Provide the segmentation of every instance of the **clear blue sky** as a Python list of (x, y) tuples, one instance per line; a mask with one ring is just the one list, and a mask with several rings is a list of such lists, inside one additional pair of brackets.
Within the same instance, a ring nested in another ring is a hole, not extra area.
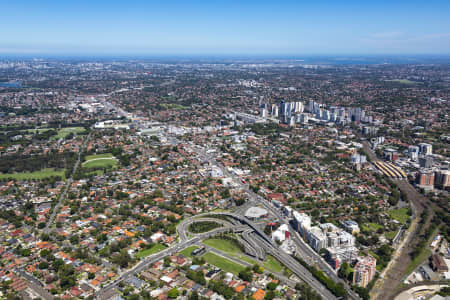
[(166, 54), (170, 55), (203, 54), (260, 54), (264, 55), (279, 54), (295, 55), (314, 54), (450, 54), (450, 0), (433, 0), (347, 1), (343, 0), (323, 1), (319, 0), (275, 1), (216, 1), (212, 0), (198, 1), (149, 0), (145, 1), (125, 0), (120, 1), (86, 0), (0, 0), (0, 53), (45, 54)]

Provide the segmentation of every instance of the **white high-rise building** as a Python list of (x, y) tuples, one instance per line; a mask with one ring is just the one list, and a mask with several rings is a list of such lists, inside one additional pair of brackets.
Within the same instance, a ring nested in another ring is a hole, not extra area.
[(313, 100), (310, 100), (308, 104), (308, 110), (310, 113), (314, 113), (314, 105), (315, 107), (314, 103), (315, 104)]
[(432, 153), (432, 145), (430, 144), (425, 143), (421, 143), (417, 146), (419, 146), (419, 153), (422, 154), (427, 155), (431, 155)]
[(267, 116), (267, 109), (266, 108), (262, 108), (261, 112), (261, 116), (262, 118), (266, 118)]
[(408, 149), (408, 155), (412, 161), (417, 161), (418, 159), (419, 151), (419, 147), (415, 146), (409, 146)]
[(289, 120), (289, 126), (294, 126), (295, 124), (295, 116), (294, 115), (290, 117)]
[(303, 124), (308, 124), (309, 118), (307, 114), (306, 113), (302, 113), (300, 116), (300, 122)]

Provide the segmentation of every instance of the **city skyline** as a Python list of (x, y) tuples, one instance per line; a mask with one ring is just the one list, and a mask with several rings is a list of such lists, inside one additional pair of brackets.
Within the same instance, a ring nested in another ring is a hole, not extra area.
[(260, 55), (353, 54), (357, 55), (378, 54), (450, 54), (450, 22), (447, 17), (450, 5), (447, 1), (409, 1), (360, 3), (355, 1), (302, 3), (294, 1), (273, 2), (269, 1), (247, 1), (243, 3), (232, 1), (226, 3), (193, 1), (188, 3), (179, 1), (161, 3), (138, 1), (131, 1), (125, 4), (118, 1), (98, 1), (91, 3), (84, 1), (67, 1), (63, 3), (50, 0), (32, 3), (17, 1), (0, 4), (0, 25), (7, 29), (0, 38), (0, 54), (99, 55)]

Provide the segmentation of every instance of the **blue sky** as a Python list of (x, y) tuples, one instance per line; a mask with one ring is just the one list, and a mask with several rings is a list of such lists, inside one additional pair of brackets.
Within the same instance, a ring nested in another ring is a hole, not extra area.
[(450, 0), (435, 0), (347, 1), (343, 0), (325, 1), (318, 0), (308, 1), (244, 1), (196, 1), (150, 0), (144, 1), (126, 0), (120, 1), (86, 0), (0, 0), (0, 53), (33, 54), (95, 54), (184, 55), (189, 54), (276, 55), (329, 54), (450, 54)]

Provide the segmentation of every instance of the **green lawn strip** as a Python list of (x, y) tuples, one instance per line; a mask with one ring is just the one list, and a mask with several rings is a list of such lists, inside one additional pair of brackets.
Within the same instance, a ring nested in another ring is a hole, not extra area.
[(95, 160), (91, 160), (83, 163), (82, 166), (84, 168), (101, 168), (114, 167), (118, 165), (118, 164), (117, 160), (110, 158), (100, 158), (102, 159)]
[(214, 248), (220, 251), (222, 251), (230, 255), (232, 255), (241, 254), (242, 252), (237, 245), (235, 245), (232, 241), (224, 239), (216, 238), (211, 238), (203, 241), (204, 244)]
[(22, 180), (39, 179), (46, 178), (54, 176), (59, 176), (63, 179), (65, 179), (65, 170), (43, 169), (42, 170), (33, 172), (9, 173), (0, 173), (0, 179), (5, 179), (12, 178), (18, 180)]
[(429, 257), (432, 253), (431, 249), (429, 247), (433, 239), (439, 231), (439, 227), (438, 226), (433, 232), (428, 240), (427, 239), (426, 247), (422, 249), (422, 250), (419, 255), (414, 258), (410, 263), (405, 271), (403, 275), (408, 275), (413, 271)]
[(398, 209), (392, 210), (387, 211), (387, 212), (391, 218), (392, 218), (403, 224), (405, 224), (409, 217), (407, 213), (408, 212), (408, 208), (402, 208)]
[(38, 128), (34, 129), (29, 129), (19, 130), (22, 132), (31, 133), (33, 134), (40, 133), (50, 130), (54, 129), (52, 128)]
[(103, 158), (111, 158), (114, 156), (110, 153), (103, 153), (105, 154), (101, 154), (89, 155), (85, 157), (85, 161), (90, 161), (88, 160)]
[(370, 227), (374, 230), (376, 231), (377, 230), (381, 228), (383, 228), (383, 226), (379, 224), (375, 223), (368, 223), (369, 227)]
[(188, 247), (181, 251), (180, 254), (186, 257), (192, 258), (192, 253), (191, 255), (192, 251), (193, 251), (199, 247), (196, 246), (192, 246)]
[(225, 258), (210, 252), (207, 252), (202, 256), (205, 260), (206, 262), (219, 268), (227, 272), (230, 272), (237, 275), (239, 272), (245, 269), (245, 266), (236, 263)]
[(418, 84), (420, 83), (421, 85), (421, 82), (418, 82), (405, 79), (396, 79), (392, 80), (386, 80), (387, 82), (391, 82), (403, 84), (408, 85)]
[(240, 260), (241, 260), (253, 265), (256, 264), (260, 265), (260, 263), (255, 260), (244, 255), (239, 255), (235, 257)]
[(57, 135), (51, 137), (50, 140), (61, 139), (59, 138), (64, 138), (70, 134), (71, 133), (75, 134), (79, 134), (85, 132), (85, 128), (81, 127), (70, 127), (66, 128), (63, 128), (59, 129)]
[(269, 255), (267, 255), (265, 261), (263, 262), (263, 266), (266, 268), (276, 272), (281, 273), (283, 270), (283, 265), (277, 260), (273, 257)]
[(391, 239), (392, 240), (396, 235), (398, 231), (389, 231), (391, 232), (387, 232), (384, 234), (387, 239)]
[(361, 224), (361, 230), (365, 232), (367, 232), (372, 231), (372, 228), (365, 224)]
[(167, 248), (165, 245), (157, 243), (158, 244), (154, 244), (151, 248), (143, 250), (137, 253), (136, 256), (138, 258), (142, 258), (147, 256), (153, 254), (157, 253)]
[(407, 275), (411, 273), (413, 271), (421, 264), (431, 255), (431, 250), (428, 248), (424, 248), (419, 255), (412, 260), (405, 271), (403, 275)]

